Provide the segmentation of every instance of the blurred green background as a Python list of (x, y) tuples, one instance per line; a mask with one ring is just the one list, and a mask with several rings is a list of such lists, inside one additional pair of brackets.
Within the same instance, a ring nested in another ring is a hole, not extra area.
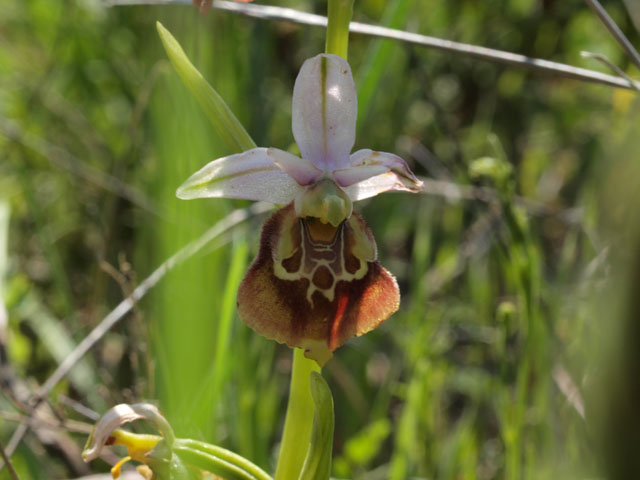
[[(631, 256), (616, 250), (625, 227), (638, 221), (628, 210), (637, 184), (632, 162), (638, 159), (638, 104), (634, 93), (543, 75), (389, 41), (351, 35), (350, 58), (359, 95), (357, 148), (369, 147), (402, 155), (418, 175), (431, 180), (424, 195), (388, 194), (355, 205), (376, 234), (381, 262), (397, 276), (403, 296), (401, 310), (374, 332), (344, 345), (324, 370), (337, 406), (333, 476), (352, 479), (477, 479), (600, 478), (607, 469), (606, 425), (608, 350), (614, 348), (622, 317), (616, 295), (627, 291), (611, 280), (612, 251), (623, 265)], [(0, 439), (5, 447), (19, 420), (30, 413), (29, 398), (70, 351), (115, 305), (170, 255), (245, 202), (224, 200), (178, 201), (173, 194), (179, 184), (207, 161), (230, 153), (168, 63), (155, 30), (158, 19), (177, 37), (194, 63), (231, 107), (258, 145), (296, 150), (291, 131), (291, 91), (301, 63), (324, 49), (324, 29), (246, 18), (214, 10), (204, 17), (188, 6), (106, 7), (97, 1), (0, 0), (0, 285), (8, 315), (1, 327)], [(21, 478), (73, 478), (109, 469), (109, 457), (86, 466), (79, 460), (92, 414), (121, 402), (156, 400), (178, 434), (223, 444), (272, 472), (285, 410), (291, 360), (290, 350), (260, 337), (243, 325), (235, 313), (235, 290), (256, 251), (262, 216), (238, 226), (171, 273), (77, 365), (68, 378), (55, 388), (12, 460)], [(356, 0), (353, 19), (607, 71), (599, 62), (579, 56), (582, 50), (600, 53), (637, 77), (620, 48), (582, 0)], [(640, 39), (621, 1), (603, 4), (636, 46)], [(326, 15), (326, 1), (288, 0), (273, 3)]]

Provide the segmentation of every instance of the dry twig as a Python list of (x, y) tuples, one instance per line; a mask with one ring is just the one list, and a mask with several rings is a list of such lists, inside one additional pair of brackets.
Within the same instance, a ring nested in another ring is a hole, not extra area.
[(585, 0), (587, 4), (591, 7), (599, 18), (615, 39), (620, 44), (627, 54), (634, 65), (640, 70), (640, 55), (622, 31), (601, 5), (598, 0)]
[(560, 364), (557, 364), (553, 367), (552, 374), (554, 382), (567, 401), (574, 409), (579, 416), (584, 420), (585, 418), (585, 409), (584, 402), (580, 390), (564, 366)]
[[(381, 38), (388, 38), (423, 47), (432, 48), (448, 52), (472, 57), (492, 62), (499, 63), (568, 78), (625, 89), (633, 89), (629, 84), (626, 79), (592, 70), (546, 60), (479, 46), (457, 42), (400, 30), (357, 22), (350, 22), (350, 32)], [(251, 17), (262, 19), (289, 21), (295, 23), (313, 26), (326, 27), (327, 23), (327, 18), (323, 16), (281, 7), (242, 3), (219, 0), (213, 3), (213, 8), (232, 12)], [(107, 0), (107, 5), (114, 6), (148, 5), (191, 4), (191, 0)], [(640, 82), (634, 81), (635, 86), (640, 88)]]
[(0, 453), (6, 465), (12, 480), (19, 480), (19, 478), (1, 442), (0, 443)]
[(631, 87), (636, 91), (640, 91), (640, 89), (628, 75), (623, 70), (608, 59), (605, 55), (586, 51), (582, 51), (581, 54), (582, 57), (595, 59), (603, 64), (613, 71), (619, 76), (626, 79)]

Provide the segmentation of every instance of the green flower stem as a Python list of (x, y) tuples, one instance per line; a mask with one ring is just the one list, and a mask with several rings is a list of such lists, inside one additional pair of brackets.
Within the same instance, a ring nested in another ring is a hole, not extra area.
[(325, 49), (325, 53), (335, 54), (347, 59), (349, 35), (349, 24), (352, 17), (354, 0), (329, 0), (328, 11), (328, 24)]
[[(177, 439), (174, 445), (174, 449), (181, 449), (177, 453), (181, 452), (185, 455), (191, 455), (191, 458), (210, 464), (213, 461), (218, 462), (225, 467), (230, 466), (234, 467), (235, 471), (241, 471), (250, 476), (242, 477), (258, 480), (272, 480), (272, 477), (265, 472), (259, 467), (243, 457), (235, 453), (218, 446), (195, 440), (189, 439)], [(192, 452), (200, 452), (205, 456), (199, 456)], [(210, 470), (208, 470), (223, 476), (226, 480), (227, 477), (220, 473)], [(187, 458), (183, 458), (186, 462), (191, 463)], [(188, 450), (191, 452), (183, 453)]]
[(186, 447), (174, 446), (173, 453), (186, 465), (194, 466), (200, 469), (222, 477), (227, 480), (257, 480), (257, 478), (245, 470), (207, 452)]
[(310, 441), (315, 408), (310, 389), (310, 381), (311, 372), (319, 372), (320, 368), (314, 360), (307, 359), (304, 355), (304, 351), (296, 348), (293, 353), (293, 363), (289, 398), (279, 456), (274, 480), (291, 480), (298, 479), (303, 466), (307, 450)]

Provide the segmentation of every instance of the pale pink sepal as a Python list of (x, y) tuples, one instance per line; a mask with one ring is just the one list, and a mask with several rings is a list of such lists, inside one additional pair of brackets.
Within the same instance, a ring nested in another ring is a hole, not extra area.
[(296, 180), (297, 183), (303, 186), (309, 185), (315, 182), (323, 175), (323, 171), (319, 169), (307, 159), (301, 158), (288, 152), (274, 148), (268, 148), (267, 153), (270, 159), (282, 170)]
[(357, 95), (350, 67), (346, 60), (338, 56), (329, 54), (321, 54), (305, 61), (299, 73), (294, 86), (292, 109), (292, 128), (294, 137), (304, 158), (310, 161), (318, 168), (329, 171), (349, 167), (349, 154), (354, 144), (357, 112)]
[(357, 151), (351, 155), (351, 167), (333, 172), (334, 179), (342, 186), (353, 202), (371, 197), (386, 191), (393, 190), (419, 192), (423, 184), (411, 171), (405, 161), (394, 154), (383, 152), (377, 152), (367, 149)]
[(182, 199), (186, 199), (220, 197), (264, 201), (276, 204), (289, 204), (303, 188), (291, 176), (283, 171), (269, 158), (266, 148), (256, 148), (242, 153), (221, 158), (209, 163), (194, 174), (178, 188), (176, 195)]

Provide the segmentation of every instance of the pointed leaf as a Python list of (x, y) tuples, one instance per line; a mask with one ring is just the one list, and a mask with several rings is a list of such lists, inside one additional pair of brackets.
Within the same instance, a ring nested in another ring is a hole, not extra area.
[(311, 440), (305, 461), (299, 479), (302, 480), (329, 480), (331, 471), (334, 425), (334, 407), (331, 392), (324, 378), (318, 372), (312, 372), (310, 380), (311, 382), (311, 391), (315, 404), (315, 408)]
[(156, 26), (166, 52), (174, 67), (185, 85), (193, 94), (204, 110), (215, 129), (228, 146), (234, 153), (255, 148), (255, 144), (247, 132), (221, 97), (189, 60), (179, 43), (161, 23), (157, 21)]

